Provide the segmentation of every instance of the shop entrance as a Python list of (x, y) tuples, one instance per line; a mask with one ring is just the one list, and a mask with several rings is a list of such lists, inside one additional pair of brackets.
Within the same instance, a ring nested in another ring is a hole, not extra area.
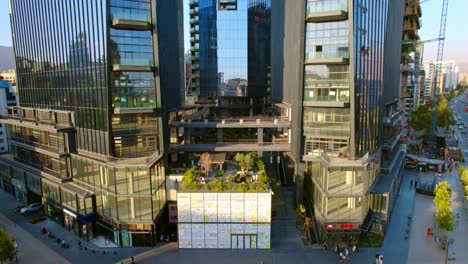
[(234, 249), (244, 249), (257, 248), (257, 235), (255, 234), (232, 234), (231, 237), (231, 248)]

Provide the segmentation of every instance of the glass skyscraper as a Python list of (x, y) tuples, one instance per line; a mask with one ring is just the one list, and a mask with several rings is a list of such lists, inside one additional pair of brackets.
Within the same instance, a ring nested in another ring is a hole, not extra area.
[(271, 7), (270, 0), (190, 0), (190, 22), (192, 69), (191, 94), (205, 96), (240, 96), (259, 97), (266, 96), (268, 87), (270, 60), (270, 31)]
[[(161, 19), (171, 16), (178, 31), (182, 30), (181, 1), (175, 1), (129, 0), (91, 0), (53, 1), (42, 0), (30, 2), (10, 0), (10, 9), (20, 102), (20, 107), (10, 109), (5, 121), (8, 127), (11, 152), (0, 157), (0, 179), (12, 194), (28, 202), (43, 201), (48, 215), (79, 236), (89, 240), (102, 234), (118, 245), (127, 246), (152, 245), (160, 228), (160, 219), (166, 204), (163, 154), (165, 146), (163, 125), (166, 115), (161, 113), (162, 108), (178, 106), (183, 88), (182, 64), (167, 57), (184, 54), (180, 38), (158, 36), (158, 32), (165, 32), (167, 25)], [(162, 98), (172, 98), (167, 107)]]
[[(400, 169), (403, 162), (399, 145), (398, 122), (390, 122), (395, 127), (390, 130), (381, 120), (389, 116), (393, 121), (398, 112), (393, 106), (394, 97), (398, 97), (399, 85), (389, 80), (399, 80), (399, 62), (390, 59), (399, 57), (399, 52), (390, 47), (400, 47), (401, 41), (404, 1), (323, 0), (283, 1), (272, 0), (272, 25), (277, 31), (272, 30), (272, 99), (291, 105), (293, 127), (302, 127), (291, 131), (292, 137), (290, 158), (295, 162), (297, 177), (298, 202), (303, 202), (316, 223), (314, 230), (320, 236), (348, 233), (357, 234), (366, 229), (371, 217), (387, 209), (377, 208), (375, 198), (381, 199), (384, 192), (372, 195), (377, 182), (398, 187), (398, 177), (385, 175), (388, 181), (380, 181), (382, 171), (393, 171), (389, 175), (400, 174), (396, 168)], [(382, 146), (388, 149), (385, 158), (385, 168), (382, 168)]]

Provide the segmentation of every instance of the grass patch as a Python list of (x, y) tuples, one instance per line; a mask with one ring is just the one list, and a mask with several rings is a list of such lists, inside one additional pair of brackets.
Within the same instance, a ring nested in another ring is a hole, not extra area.
[(369, 233), (362, 239), (358, 242), (359, 247), (363, 247), (378, 248), (382, 247), (383, 241), (384, 240), (381, 235), (373, 234)]
[(39, 222), (41, 222), (47, 219), (44, 217), (37, 217), (35, 218), (34, 218), (29, 221), (31, 224), (35, 224)]

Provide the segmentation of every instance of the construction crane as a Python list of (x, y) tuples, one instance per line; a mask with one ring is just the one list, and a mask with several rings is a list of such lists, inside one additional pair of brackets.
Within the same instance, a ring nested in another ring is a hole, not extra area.
[[(437, 88), (439, 81), (439, 72), (441, 64), (443, 57), (443, 53), (445, 37), (446, 23), (448, 7), (448, 0), (443, 0), (441, 14), (440, 26), (439, 35), (439, 40), (438, 47), (436, 64), (434, 66), (434, 83), (433, 87), (434, 91), (434, 98), (433, 102), (439, 98), (439, 92)], [(434, 146), (435, 144), (436, 126), (437, 108), (436, 106), (432, 114), (430, 130), (430, 135), (429, 140), (430, 144)], [(419, 2), (422, 3), (428, 1), (428, 0)]]

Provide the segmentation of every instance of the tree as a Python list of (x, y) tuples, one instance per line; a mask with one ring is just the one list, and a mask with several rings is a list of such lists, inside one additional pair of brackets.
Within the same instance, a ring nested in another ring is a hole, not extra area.
[(200, 163), (205, 172), (206, 175), (208, 176), (211, 169), (211, 167), (213, 163), (213, 158), (211, 154), (207, 152), (204, 152), (200, 157)]
[(238, 163), (239, 167), (243, 170), (246, 168), (245, 163), (245, 154), (240, 152), (236, 154), (234, 158)]
[(182, 185), (182, 189), (193, 190), (197, 188), (197, 181), (195, 173), (195, 167), (193, 167), (189, 169), (183, 174)]
[(14, 239), (9, 237), (9, 235), (4, 231), (0, 229), (0, 261), (2, 261), (2, 262), (7, 260), (14, 255), (15, 250), (14, 243)]
[(446, 231), (451, 231), (454, 229), (454, 225), (453, 221), (454, 219), (453, 211), (450, 205), (444, 205), (440, 207), (439, 207), (436, 213), (436, 218), (437, 216), (439, 226), (443, 229), (448, 230)]
[(420, 105), (416, 110), (411, 113), (411, 121), (410, 126), (417, 130), (428, 129), (430, 128), (431, 116), (431, 112), (428, 107), (424, 105)]
[(448, 101), (444, 94), (442, 94), (439, 100), (437, 107), (437, 111), (436, 122), (437, 126), (442, 127), (446, 129), (448, 129), (450, 125), (455, 125), (456, 123), (454, 119), (453, 114)]
[(452, 231), (454, 227), (453, 222), (454, 217), (452, 208), (450, 202), (451, 191), (451, 187), (447, 181), (444, 181), (437, 184), (434, 191), (435, 194), (434, 203), (437, 207), (436, 216), (439, 226), (443, 229), (450, 231)]
[(451, 195), (451, 188), (448, 182), (444, 181), (437, 184), (434, 190), (435, 197), (433, 201), (434, 201), (434, 204), (438, 207), (449, 204), (450, 199)]

